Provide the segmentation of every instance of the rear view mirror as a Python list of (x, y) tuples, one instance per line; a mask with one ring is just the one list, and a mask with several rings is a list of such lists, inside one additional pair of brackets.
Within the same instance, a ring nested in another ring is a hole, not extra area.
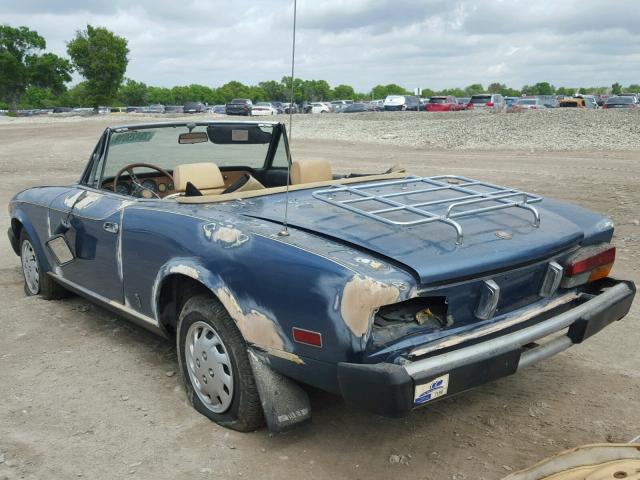
[(206, 132), (190, 132), (188, 133), (182, 133), (179, 135), (178, 142), (180, 144), (187, 144), (204, 143), (210, 141)]

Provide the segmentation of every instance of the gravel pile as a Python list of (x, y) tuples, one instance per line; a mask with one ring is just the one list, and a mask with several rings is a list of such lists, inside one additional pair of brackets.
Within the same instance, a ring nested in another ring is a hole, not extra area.
[(551, 109), (544, 111), (517, 113), (493, 113), (484, 111), (443, 113), (399, 112), (348, 114), (294, 115), (293, 138), (326, 139), (409, 146), (438, 150), (582, 150), (587, 149), (640, 150), (640, 111), (623, 111)]
[[(298, 114), (294, 116), (292, 138), (322, 139), (407, 146), (433, 150), (511, 150), (544, 151), (581, 150), (640, 150), (640, 111), (556, 109), (518, 113), (494, 113), (487, 111), (475, 111), (440, 113), (412, 112), (387, 112), (344, 114)], [(112, 125), (162, 121), (250, 120), (283, 121), (288, 125), (289, 119), (287, 115), (264, 117), (232, 117), (213, 114), (190, 115), (132, 114), (128, 115), (57, 116), (12, 118), (0, 115), (0, 125), (27, 122), (31, 123), (97, 122)]]

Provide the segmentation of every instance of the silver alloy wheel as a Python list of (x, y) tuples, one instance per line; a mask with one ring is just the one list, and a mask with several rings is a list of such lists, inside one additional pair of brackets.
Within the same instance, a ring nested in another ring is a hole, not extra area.
[(233, 389), (234, 383), (232, 366), (227, 347), (214, 329), (208, 323), (197, 321), (189, 327), (185, 341), (185, 349), (186, 365), (189, 376), (196, 393), (205, 406), (214, 413), (223, 413), (230, 407), (233, 397)]
[(38, 264), (35, 252), (31, 243), (29, 240), (24, 240), (22, 244), (21, 256), (22, 268), (27, 288), (32, 295), (37, 295), (39, 292), (39, 271)]

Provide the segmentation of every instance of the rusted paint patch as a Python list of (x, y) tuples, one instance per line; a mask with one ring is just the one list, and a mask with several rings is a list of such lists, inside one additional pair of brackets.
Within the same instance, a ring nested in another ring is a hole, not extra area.
[(284, 359), (300, 365), (304, 365), (305, 363), (299, 356), (293, 353), (285, 351), (272, 348), (265, 348), (264, 350), (270, 355)]
[(199, 272), (193, 267), (186, 265), (179, 264), (181, 265), (175, 265), (170, 267), (169, 272), (172, 273), (182, 274), (190, 277), (194, 279), (199, 279)]
[(202, 226), (206, 240), (222, 244), (223, 248), (233, 248), (241, 246), (249, 240), (249, 237), (241, 231), (230, 224), (226, 225), (218, 225), (215, 223), (209, 223)]
[(369, 277), (356, 275), (346, 284), (342, 292), (341, 307), (341, 314), (344, 321), (353, 334), (357, 337), (362, 337), (369, 329), (370, 321), (373, 311), (381, 306), (391, 304), (399, 300), (400, 294), (399, 289), (393, 285), (388, 285), (377, 281)]
[(265, 347), (283, 351), (284, 349), (284, 341), (274, 321), (261, 312), (255, 309), (245, 313), (235, 298), (228, 289), (223, 287), (216, 290), (215, 293), (220, 301), (235, 321), (239, 329), (247, 342)]
[(357, 262), (367, 266), (373, 270), (378, 270), (385, 265), (381, 262), (374, 259), (363, 257), (358, 257), (354, 260)]

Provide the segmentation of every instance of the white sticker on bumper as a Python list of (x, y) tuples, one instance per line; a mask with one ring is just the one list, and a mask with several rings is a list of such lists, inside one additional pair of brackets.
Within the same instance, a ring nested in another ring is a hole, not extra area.
[(436, 378), (426, 384), (416, 385), (415, 389), (414, 400), (414, 404), (422, 404), (443, 396), (448, 392), (449, 374), (447, 374)]

